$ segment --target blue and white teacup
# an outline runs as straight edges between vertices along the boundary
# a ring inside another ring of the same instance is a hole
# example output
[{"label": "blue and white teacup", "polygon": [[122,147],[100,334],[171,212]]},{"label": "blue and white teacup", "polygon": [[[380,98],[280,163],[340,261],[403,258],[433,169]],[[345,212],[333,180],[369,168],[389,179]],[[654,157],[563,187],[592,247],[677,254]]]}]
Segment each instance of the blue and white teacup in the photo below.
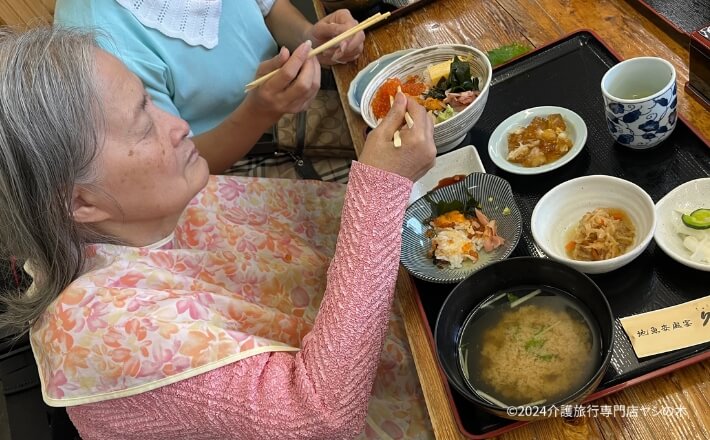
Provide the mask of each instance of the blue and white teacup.
[{"label": "blue and white teacup", "polygon": [[609,131],[617,142],[630,148],[643,149],[655,146],[670,136],[676,126],[677,116],[677,97],[676,74],[673,65],[664,59],[653,57],[639,57],[626,60],[617,64],[607,71],[600,82],[605,104],[605,112]]}]

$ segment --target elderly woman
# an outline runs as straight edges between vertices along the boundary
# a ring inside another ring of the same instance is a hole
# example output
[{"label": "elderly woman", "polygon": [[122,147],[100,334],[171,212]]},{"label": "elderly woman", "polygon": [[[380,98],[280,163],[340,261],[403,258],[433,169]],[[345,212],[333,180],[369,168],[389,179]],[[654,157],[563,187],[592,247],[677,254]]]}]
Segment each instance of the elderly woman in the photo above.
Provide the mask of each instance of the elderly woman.
[{"label": "elderly woman", "polygon": [[[400,228],[411,185],[434,163],[433,125],[423,108],[399,93],[390,113],[368,138],[359,162],[354,163],[348,188],[333,183],[208,176],[208,167],[188,136],[189,126],[182,120],[155,107],[140,82],[122,63],[96,46],[92,36],[61,29],[39,28],[23,33],[1,31],[0,44],[0,236],[2,249],[23,259],[34,282],[27,292],[4,296],[3,326],[30,327],[31,342],[39,368],[45,402],[54,406],[64,406],[84,439],[316,438],[426,438],[432,435],[398,317],[388,329],[400,248]],[[402,124],[407,110],[416,122],[411,130]],[[391,138],[400,129],[403,146],[395,149]]]}]

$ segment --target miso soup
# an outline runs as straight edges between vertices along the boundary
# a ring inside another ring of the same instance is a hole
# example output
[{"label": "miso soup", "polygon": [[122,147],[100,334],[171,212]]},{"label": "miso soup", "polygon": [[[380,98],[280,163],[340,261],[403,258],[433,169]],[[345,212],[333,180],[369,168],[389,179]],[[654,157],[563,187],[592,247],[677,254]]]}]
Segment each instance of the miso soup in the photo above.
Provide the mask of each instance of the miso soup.
[{"label": "miso soup", "polygon": [[468,316],[461,331],[459,342],[459,363],[468,386],[481,397],[494,403],[513,406],[533,404],[550,404],[567,397],[582,387],[593,375],[600,365],[602,356],[598,325],[584,305],[563,291],[544,286],[523,286],[493,294]]}]

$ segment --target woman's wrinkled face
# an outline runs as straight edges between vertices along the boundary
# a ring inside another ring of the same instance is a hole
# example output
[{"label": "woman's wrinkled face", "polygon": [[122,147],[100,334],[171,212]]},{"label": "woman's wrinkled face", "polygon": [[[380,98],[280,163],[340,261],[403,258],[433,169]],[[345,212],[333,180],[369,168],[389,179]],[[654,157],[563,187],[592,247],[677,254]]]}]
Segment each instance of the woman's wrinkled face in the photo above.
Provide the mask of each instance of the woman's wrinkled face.
[{"label": "woman's wrinkled face", "polygon": [[113,218],[126,222],[154,221],[179,216],[191,199],[205,186],[209,176],[207,163],[198,153],[192,141],[188,138],[189,126],[185,121],[156,107],[150,99],[138,77],[131,73],[118,59],[103,51],[96,49],[97,88],[99,92],[105,125],[98,161],[98,186],[113,199],[116,212],[111,213]]}]

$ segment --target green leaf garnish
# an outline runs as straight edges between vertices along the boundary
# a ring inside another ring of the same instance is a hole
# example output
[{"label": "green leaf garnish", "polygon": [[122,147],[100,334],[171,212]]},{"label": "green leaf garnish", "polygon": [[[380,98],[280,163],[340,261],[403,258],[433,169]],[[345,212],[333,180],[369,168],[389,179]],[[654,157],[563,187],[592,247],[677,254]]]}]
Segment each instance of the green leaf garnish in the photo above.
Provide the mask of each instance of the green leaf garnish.
[{"label": "green leaf garnish", "polygon": [[474,199],[472,195],[469,193],[469,197],[463,202],[459,200],[434,202],[431,198],[430,193],[428,193],[423,197],[431,204],[432,214],[432,219],[451,211],[458,211],[466,215],[475,216],[475,208],[479,206],[478,201]]},{"label": "green leaf garnish", "polygon": [[543,347],[546,341],[545,339],[537,339],[533,337],[533,338],[527,341],[524,346],[527,351],[538,349]]},{"label": "green leaf garnish", "polygon": [[501,46],[497,48],[487,52],[489,60],[494,67],[504,63],[531,50],[533,48],[526,44],[516,43]]}]

